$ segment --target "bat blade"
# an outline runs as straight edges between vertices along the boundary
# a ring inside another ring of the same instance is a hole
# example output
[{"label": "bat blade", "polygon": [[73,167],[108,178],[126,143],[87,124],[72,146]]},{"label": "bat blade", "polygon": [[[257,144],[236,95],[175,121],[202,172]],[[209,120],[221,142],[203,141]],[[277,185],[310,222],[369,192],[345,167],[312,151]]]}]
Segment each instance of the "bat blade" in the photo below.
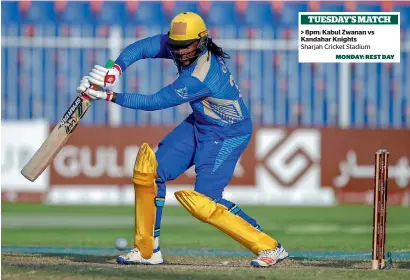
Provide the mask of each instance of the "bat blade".
[{"label": "bat blade", "polygon": [[77,97],[64,115],[59,124],[55,127],[47,138],[29,161],[24,167],[21,172],[24,177],[33,182],[40,176],[64,145],[71,135],[91,104],[91,101],[81,97]]},{"label": "bat blade", "polygon": [[[82,118],[87,111],[91,104],[91,100],[86,96],[78,96],[71,105],[59,123],[54,129],[29,161],[20,172],[24,177],[33,182],[41,175],[58,153],[74,131]],[[106,68],[114,67],[114,62],[110,59],[106,64]]]}]

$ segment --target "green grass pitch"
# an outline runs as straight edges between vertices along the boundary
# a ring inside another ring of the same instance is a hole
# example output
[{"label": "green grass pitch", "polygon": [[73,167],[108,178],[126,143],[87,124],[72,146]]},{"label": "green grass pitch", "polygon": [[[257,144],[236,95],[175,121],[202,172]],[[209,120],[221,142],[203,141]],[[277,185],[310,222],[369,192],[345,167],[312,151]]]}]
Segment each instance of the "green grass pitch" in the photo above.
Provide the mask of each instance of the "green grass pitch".
[{"label": "green grass pitch", "polygon": [[[393,261],[393,269],[386,271],[370,271],[370,261],[353,261],[349,260],[329,261],[316,261],[288,259],[276,267],[258,270],[247,267],[250,257],[163,256],[169,264],[161,267],[131,266],[122,267],[115,264],[115,256],[78,256],[26,255],[11,253],[2,253],[2,278],[8,279],[123,279],[131,277],[137,279],[303,279],[410,279],[410,260]],[[25,246],[23,245],[109,247],[113,248],[116,238],[125,237],[132,246],[133,236],[133,206],[60,206],[21,204],[2,204],[2,245]],[[265,231],[281,242],[288,251],[296,250],[357,251],[370,252],[372,239],[372,206],[298,207],[268,207],[242,206],[243,210],[256,219]],[[170,249],[184,248],[231,249],[243,250],[244,248],[218,230],[193,218],[182,207],[165,206],[160,240],[161,248]],[[401,207],[389,207],[387,217],[387,251],[395,252],[410,251],[410,209]],[[220,264],[229,262],[228,266]]]}]

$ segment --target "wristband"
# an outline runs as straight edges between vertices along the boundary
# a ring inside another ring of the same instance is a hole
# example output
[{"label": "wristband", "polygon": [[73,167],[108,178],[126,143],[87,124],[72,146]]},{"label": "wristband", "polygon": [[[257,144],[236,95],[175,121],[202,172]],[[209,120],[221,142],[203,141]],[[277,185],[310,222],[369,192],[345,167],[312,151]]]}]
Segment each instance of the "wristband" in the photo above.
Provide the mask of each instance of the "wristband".
[{"label": "wristband", "polygon": [[109,95],[110,97],[111,98],[106,100],[116,103],[114,102],[116,102],[117,93],[111,91],[109,94],[107,91],[107,99]]}]

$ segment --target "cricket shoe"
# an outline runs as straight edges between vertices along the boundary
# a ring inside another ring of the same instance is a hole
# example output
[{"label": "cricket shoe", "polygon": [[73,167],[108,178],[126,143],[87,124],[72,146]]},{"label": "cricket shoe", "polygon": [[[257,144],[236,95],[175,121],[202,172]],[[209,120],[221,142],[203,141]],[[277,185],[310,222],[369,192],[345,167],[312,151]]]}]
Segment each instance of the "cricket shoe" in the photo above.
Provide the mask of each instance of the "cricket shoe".
[{"label": "cricket shoe", "polygon": [[268,267],[273,265],[287,258],[288,256],[288,252],[284,249],[280,243],[278,243],[277,248],[273,250],[262,250],[259,254],[257,258],[251,261],[251,266],[254,267]]},{"label": "cricket shoe", "polygon": [[156,252],[154,252],[150,259],[144,259],[141,254],[137,248],[135,248],[125,255],[120,255],[122,256],[117,257],[117,263],[120,264],[124,264],[126,265],[131,264],[135,264],[154,265],[161,264],[164,262],[162,256],[160,249]]}]

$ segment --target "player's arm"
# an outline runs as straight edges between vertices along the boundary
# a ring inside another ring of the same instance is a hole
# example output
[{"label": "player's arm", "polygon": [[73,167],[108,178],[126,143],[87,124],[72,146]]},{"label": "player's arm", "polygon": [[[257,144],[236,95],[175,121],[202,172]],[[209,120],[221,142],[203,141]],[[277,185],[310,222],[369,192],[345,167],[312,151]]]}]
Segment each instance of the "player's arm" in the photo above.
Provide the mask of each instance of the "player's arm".
[{"label": "player's arm", "polygon": [[170,58],[170,55],[168,51],[166,46],[168,38],[168,35],[162,34],[158,35],[139,40],[130,45],[125,48],[116,60],[115,64],[119,66],[123,73],[130,65],[139,60],[149,58]]},{"label": "player's arm", "polygon": [[147,58],[170,58],[170,55],[167,49],[166,43],[167,45],[168,35],[162,34],[143,39],[135,42],[124,49],[116,60],[113,68],[106,68],[96,64],[89,75],[89,81],[96,85],[104,87],[113,87],[116,83],[119,77],[130,65],[139,60]]},{"label": "player's arm", "polygon": [[175,82],[163,88],[157,92],[151,95],[140,94],[136,93],[117,93],[110,91],[105,91],[103,90],[97,91],[90,88],[87,78],[83,78],[77,90],[79,94],[86,94],[93,99],[103,99],[114,102],[124,107],[129,108],[147,111],[153,111],[168,108],[209,96],[212,94],[211,90],[198,79],[195,77],[187,75],[182,75]]}]

